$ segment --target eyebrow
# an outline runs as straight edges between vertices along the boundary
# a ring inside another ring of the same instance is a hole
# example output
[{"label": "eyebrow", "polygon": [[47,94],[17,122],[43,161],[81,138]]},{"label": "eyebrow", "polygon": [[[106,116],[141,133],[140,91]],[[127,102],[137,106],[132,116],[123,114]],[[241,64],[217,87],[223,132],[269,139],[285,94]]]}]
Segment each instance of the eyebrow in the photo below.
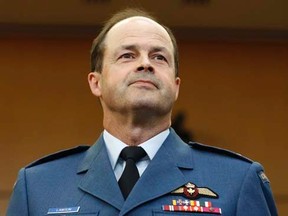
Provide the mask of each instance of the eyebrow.
[{"label": "eyebrow", "polygon": [[[117,50],[117,51],[126,50],[135,50],[139,49],[139,46],[137,45],[124,45],[120,46]],[[169,53],[168,49],[166,47],[160,46],[154,46],[156,47],[151,47],[153,48],[149,51],[156,52],[162,52]]]},{"label": "eyebrow", "polygon": [[157,47],[153,47],[152,51],[155,52],[162,52],[169,53],[168,49],[165,47],[159,46],[155,46]]}]

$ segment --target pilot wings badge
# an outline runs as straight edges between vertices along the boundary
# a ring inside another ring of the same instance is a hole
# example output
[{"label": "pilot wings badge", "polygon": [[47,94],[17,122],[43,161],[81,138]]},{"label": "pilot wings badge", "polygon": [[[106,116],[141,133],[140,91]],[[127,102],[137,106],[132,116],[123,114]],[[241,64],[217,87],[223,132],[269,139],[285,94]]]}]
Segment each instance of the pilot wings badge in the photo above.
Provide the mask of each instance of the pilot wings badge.
[{"label": "pilot wings badge", "polygon": [[176,195],[180,195],[186,198],[191,199],[195,199],[205,196],[203,197],[217,198],[220,196],[210,189],[206,187],[198,187],[194,184],[190,182],[188,182],[188,183],[181,187],[171,192],[171,194]]}]

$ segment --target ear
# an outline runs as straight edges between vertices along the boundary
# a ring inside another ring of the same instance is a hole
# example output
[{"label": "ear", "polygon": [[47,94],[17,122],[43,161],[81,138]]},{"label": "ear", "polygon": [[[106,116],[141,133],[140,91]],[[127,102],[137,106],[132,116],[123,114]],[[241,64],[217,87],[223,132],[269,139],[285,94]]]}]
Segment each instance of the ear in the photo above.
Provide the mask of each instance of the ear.
[{"label": "ear", "polygon": [[180,86],[181,80],[179,77],[176,77],[175,82],[176,91],[175,100],[176,101],[178,97],[179,93]]},{"label": "ear", "polygon": [[88,75],[88,81],[90,88],[90,89],[92,93],[93,94],[98,97],[102,96],[101,95],[101,74],[97,72],[90,72]]}]

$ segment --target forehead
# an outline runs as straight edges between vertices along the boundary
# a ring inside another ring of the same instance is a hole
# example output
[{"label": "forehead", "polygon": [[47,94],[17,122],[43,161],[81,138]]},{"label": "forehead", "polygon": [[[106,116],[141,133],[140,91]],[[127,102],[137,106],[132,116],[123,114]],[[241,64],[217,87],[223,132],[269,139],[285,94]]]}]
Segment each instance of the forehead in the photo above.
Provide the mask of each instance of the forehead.
[{"label": "forehead", "polygon": [[114,25],[109,31],[106,36],[105,42],[106,48],[110,48],[120,46],[124,44],[130,44],[139,43],[143,42],[146,45],[153,45],[164,46],[172,51],[173,51],[173,45],[170,37],[167,31],[159,24],[153,20],[148,18],[139,16],[134,16],[136,17],[131,17],[123,20]]}]

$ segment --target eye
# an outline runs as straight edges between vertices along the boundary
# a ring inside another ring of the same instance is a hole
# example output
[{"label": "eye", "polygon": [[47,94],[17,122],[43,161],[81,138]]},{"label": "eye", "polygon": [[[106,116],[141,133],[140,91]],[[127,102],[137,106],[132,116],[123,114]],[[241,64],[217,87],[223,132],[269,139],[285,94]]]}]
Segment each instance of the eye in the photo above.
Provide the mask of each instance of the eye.
[{"label": "eye", "polygon": [[134,57],[135,56],[131,53],[126,53],[122,55],[118,58],[121,59],[133,59]]},{"label": "eye", "polygon": [[166,61],[167,62],[166,58],[162,55],[156,55],[153,57],[155,60],[162,61]]}]

